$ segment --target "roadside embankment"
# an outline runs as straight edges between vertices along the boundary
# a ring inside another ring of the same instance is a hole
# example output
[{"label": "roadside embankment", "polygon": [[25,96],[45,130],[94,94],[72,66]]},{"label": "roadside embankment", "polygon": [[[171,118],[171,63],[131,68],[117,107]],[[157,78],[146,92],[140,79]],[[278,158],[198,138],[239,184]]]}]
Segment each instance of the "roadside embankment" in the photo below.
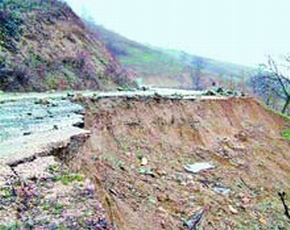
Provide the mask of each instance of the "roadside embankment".
[{"label": "roadside embankment", "polygon": [[[284,214],[283,206],[277,193],[282,190],[289,194],[290,169],[289,164],[290,160],[289,141],[280,137],[280,132],[290,125],[281,117],[266,109],[253,99],[248,98],[202,97],[184,99],[157,97],[85,98],[78,100],[86,106],[85,128],[91,131],[90,137],[75,160],[67,162],[70,167],[77,169],[94,179],[96,185],[102,193],[102,201],[109,215],[121,229],[142,229],[146,230],[173,229],[193,229],[194,224],[199,224],[205,229],[270,229],[277,225],[282,229],[289,229],[289,221]],[[213,165],[211,169],[194,173],[194,168],[198,162]]]},{"label": "roadside embankment", "polygon": [[288,229],[290,225],[283,208],[278,192],[290,193],[290,161],[289,142],[279,134],[289,127],[289,123],[281,117],[265,108],[252,98],[242,97],[206,96],[192,92],[151,91],[149,92],[125,92],[105,93],[91,92],[76,98],[78,105],[64,98],[51,99],[24,103],[32,106],[33,110],[22,113],[17,108],[23,104],[13,100],[8,103],[14,104],[1,103],[0,108],[7,108],[14,116],[3,116],[0,120],[2,138],[0,158],[2,163],[0,173],[1,198],[0,209],[0,225],[38,226],[47,229],[55,227],[75,228],[136,230],[185,229],[195,229],[197,225],[207,230],[216,229],[276,229]]}]

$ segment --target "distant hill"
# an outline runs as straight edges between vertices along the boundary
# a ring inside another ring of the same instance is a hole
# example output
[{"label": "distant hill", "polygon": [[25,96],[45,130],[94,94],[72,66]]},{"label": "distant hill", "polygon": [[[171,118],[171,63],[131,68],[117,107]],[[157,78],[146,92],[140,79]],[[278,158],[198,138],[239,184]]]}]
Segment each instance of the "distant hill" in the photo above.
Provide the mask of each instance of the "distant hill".
[{"label": "distant hill", "polygon": [[9,91],[41,91],[53,89],[61,90],[68,89],[104,89],[131,83],[128,79],[128,74],[100,40],[89,30],[83,22],[71,9],[69,6],[61,1],[53,0],[0,0],[0,90]]},{"label": "distant hill", "polygon": [[108,48],[124,66],[132,70],[136,73],[136,76],[142,78],[144,84],[154,85],[154,86],[191,88],[195,88],[200,80],[201,89],[211,84],[214,82],[220,84],[239,84],[246,80],[252,70],[251,68],[230,63],[223,62],[197,56],[191,55],[182,51],[170,50],[162,49],[141,44],[128,39],[118,34],[108,30],[101,26],[95,25],[92,23],[88,23],[91,28],[107,46]]}]

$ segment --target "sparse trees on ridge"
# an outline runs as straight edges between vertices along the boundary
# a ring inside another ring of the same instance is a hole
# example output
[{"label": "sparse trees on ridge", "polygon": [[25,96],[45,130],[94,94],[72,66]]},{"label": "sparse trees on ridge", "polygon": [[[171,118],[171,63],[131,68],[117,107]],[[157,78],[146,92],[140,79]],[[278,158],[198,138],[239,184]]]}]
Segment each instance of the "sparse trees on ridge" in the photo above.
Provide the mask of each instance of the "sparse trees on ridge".
[{"label": "sparse trees on ridge", "polygon": [[282,62],[278,63],[269,55],[267,64],[260,65],[260,69],[258,73],[251,78],[251,85],[255,93],[261,97],[267,105],[275,107],[276,105],[275,101],[279,101],[283,103],[280,107],[282,113],[286,113],[288,109],[290,102],[290,55],[283,58]]}]

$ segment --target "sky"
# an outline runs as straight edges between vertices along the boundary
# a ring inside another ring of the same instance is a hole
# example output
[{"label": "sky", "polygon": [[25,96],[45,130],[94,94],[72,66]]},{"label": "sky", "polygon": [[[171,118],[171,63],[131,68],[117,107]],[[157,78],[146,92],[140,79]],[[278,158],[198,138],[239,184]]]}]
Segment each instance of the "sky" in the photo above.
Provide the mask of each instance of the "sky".
[{"label": "sky", "polygon": [[207,57],[223,61],[252,66],[266,61],[266,55],[283,55],[290,52],[290,32],[289,28],[290,16],[289,12],[290,6],[290,0],[66,0],[79,15],[83,15],[90,16],[97,23],[132,40],[143,43],[164,48],[183,50],[191,54]]}]

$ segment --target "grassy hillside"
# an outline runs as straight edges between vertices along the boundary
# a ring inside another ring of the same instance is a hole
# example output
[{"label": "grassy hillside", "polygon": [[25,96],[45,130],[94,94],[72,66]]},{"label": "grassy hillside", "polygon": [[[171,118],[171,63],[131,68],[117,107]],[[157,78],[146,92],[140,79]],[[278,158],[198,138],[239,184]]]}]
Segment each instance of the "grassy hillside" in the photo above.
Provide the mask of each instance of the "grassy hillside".
[{"label": "grassy hillside", "polygon": [[0,0],[0,90],[9,91],[42,91],[52,89],[103,89],[128,83],[127,72],[123,70],[120,64],[115,60],[102,42],[96,38],[94,34],[90,32],[80,18],[63,2],[56,0]]},{"label": "grassy hillside", "polygon": [[232,82],[234,85],[242,82],[244,78],[247,78],[249,72],[252,71],[250,68],[229,63],[221,62],[197,56],[194,56],[181,51],[171,50],[167,50],[143,45],[125,38],[118,34],[110,31],[101,26],[99,26],[89,23],[90,27],[97,33],[99,37],[107,46],[110,51],[127,67],[135,71],[137,76],[142,78],[144,83],[160,86],[170,86],[192,88],[196,77],[198,74],[202,79],[202,86],[204,87],[211,84],[213,81],[217,83],[228,82],[226,83]]}]

